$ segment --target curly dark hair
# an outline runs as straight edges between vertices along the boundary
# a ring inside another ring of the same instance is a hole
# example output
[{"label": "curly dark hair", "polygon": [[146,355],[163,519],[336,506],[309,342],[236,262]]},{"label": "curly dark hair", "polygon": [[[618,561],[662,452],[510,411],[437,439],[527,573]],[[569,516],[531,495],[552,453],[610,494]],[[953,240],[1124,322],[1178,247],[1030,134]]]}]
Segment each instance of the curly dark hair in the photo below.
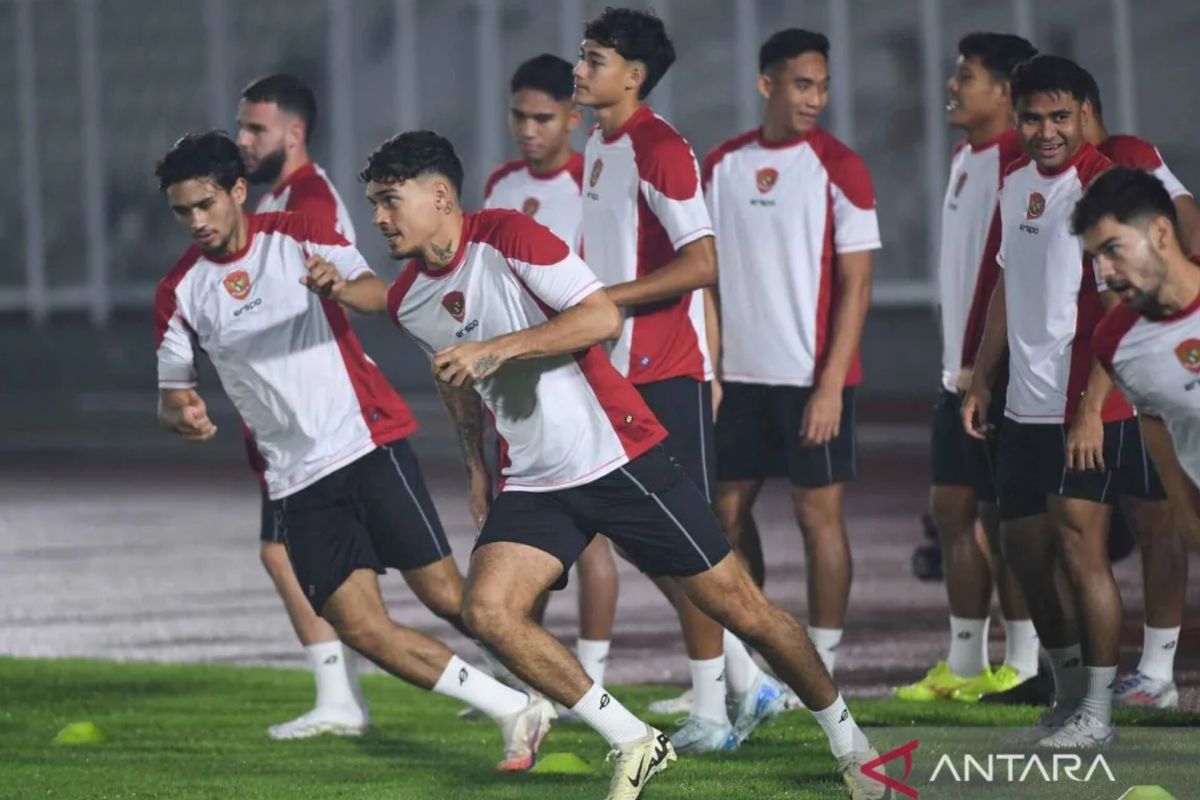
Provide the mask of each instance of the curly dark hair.
[{"label": "curly dark hair", "polygon": [[1162,216],[1170,220],[1179,237],[1177,211],[1168,191],[1156,176],[1138,169],[1115,166],[1094,181],[1074,208],[1071,219],[1072,232],[1076,235],[1082,235],[1106,216],[1112,216],[1118,223],[1128,224],[1140,219]]},{"label": "curly dark hair", "polygon": [[232,138],[225,131],[214,130],[203,133],[189,133],[177,140],[170,149],[156,164],[155,175],[158,179],[160,191],[165,192],[171,185],[191,179],[208,179],[226,191],[231,190],[239,179],[245,178],[245,168],[240,151]]},{"label": "curly dark hair", "polygon": [[639,89],[639,98],[644,100],[665,74],[676,59],[674,46],[667,34],[662,20],[651,12],[622,8],[607,7],[601,15],[585,24],[585,38],[596,42],[602,46],[613,48],[624,60],[641,62],[646,67],[646,77]]},{"label": "curly dark hair", "polygon": [[422,130],[402,133],[392,137],[377,147],[368,157],[367,164],[358,176],[362,182],[401,182],[425,175],[435,174],[443,176],[451,182],[457,192],[461,194],[464,171],[462,164],[449,140],[432,131]]}]

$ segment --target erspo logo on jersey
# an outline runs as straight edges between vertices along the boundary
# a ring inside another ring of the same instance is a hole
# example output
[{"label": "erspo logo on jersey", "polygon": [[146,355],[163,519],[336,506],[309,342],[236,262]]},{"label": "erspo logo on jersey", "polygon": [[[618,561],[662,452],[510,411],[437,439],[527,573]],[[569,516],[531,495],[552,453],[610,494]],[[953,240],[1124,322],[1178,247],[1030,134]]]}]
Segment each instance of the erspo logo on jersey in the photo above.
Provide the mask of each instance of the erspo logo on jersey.
[{"label": "erspo logo on jersey", "polygon": [[465,315],[465,299],[462,291],[453,291],[446,294],[442,300],[442,304],[446,311],[457,321],[461,323],[464,319]]},{"label": "erspo logo on jersey", "polygon": [[1026,217],[1028,221],[1039,218],[1043,213],[1045,209],[1046,203],[1045,197],[1041,193],[1033,192],[1029,198]]},{"label": "erspo logo on jersey", "polygon": [[249,295],[251,288],[251,282],[248,273],[244,270],[237,270],[225,276],[222,282],[224,287],[231,296],[238,300],[244,300]]},{"label": "erspo logo on jersey", "polygon": [[535,216],[540,207],[540,201],[536,198],[531,197],[526,199],[522,205],[521,210],[523,213],[529,216]]},{"label": "erspo logo on jersey", "polygon": [[1194,374],[1200,374],[1200,339],[1193,338],[1184,341],[1177,346],[1174,351],[1176,355],[1183,367]]},{"label": "erspo logo on jersey", "polygon": [[602,159],[597,159],[594,163],[589,176],[589,186],[593,188],[595,187],[599,179],[603,169],[603,163]]},{"label": "erspo logo on jersey", "polygon": [[756,185],[759,192],[764,194],[770,191],[776,183],[779,175],[778,170],[768,167],[757,170],[756,175]]}]

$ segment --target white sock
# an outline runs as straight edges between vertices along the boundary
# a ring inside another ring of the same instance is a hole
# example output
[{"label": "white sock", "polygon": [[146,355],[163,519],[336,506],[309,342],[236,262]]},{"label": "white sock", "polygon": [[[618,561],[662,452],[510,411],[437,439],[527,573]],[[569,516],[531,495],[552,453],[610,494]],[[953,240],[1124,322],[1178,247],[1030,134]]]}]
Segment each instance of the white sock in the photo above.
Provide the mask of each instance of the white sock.
[{"label": "white sock", "polygon": [[742,695],[751,690],[761,671],[757,664],[742,641],[729,631],[725,630],[723,639],[727,692],[734,695]]},{"label": "white sock", "polygon": [[988,618],[976,619],[964,618],[951,615],[949,619],[951,636],[948,664],[954,674],[964,678],[978,676],[988,664],[987,651],[987,638]]},{"label": "white sock", "polygon": [[578,639],[576,648],[577,656],[587,675],[597,684],[603,683],[607,658],[610,648],[610,640],[596,640]]},{"label": "white sock", "polygon": [[1087,685],[1086,692],[1079,707],[1080,712],[1089,714],[1107,725],[1111,723],[1111,717],[1113,689],[1117,673],[1117,667],[1090,667],[1086,667]]},{"label": "white sock", "polygon": [[1050,658],[1055,684],[1056,703],[1060,708],[1073,709],[1077,708],[1087,689],[1087,675],[1083,667],[1081,646],[1077,644],[1066,648],[1046,648]]},{"label": "white sock", "polygon": [[1039,640],[1032,620],[1012,620],[1004,619],[1005,635],[1005,656],[1004,663],[1016,670],[1022,679],[1032,678],[1038,672],[1038,660]]},{"label": "white sock", "polygon": [[723,655],[711,659],[701,660],[689,660],[689,667],[694,695],[694,703],[693,714],[718,723],[729,724],[726,706],[725,660]]},{"label": "white sock", "polygon": [[843,637],[843,629],[820,628],[809,626],[808,631],[811,640],[828,672],[832,677],[836,664],[836,652]]},{"label": "white sock", "polygon": [[305,647],[310,665],[313,671],[317,692],[316,707],[342,707],[353,708],[359,705],[354,696],[347,675],[343,644],[338,640],[309,645]]},{"label": "white sock", "polygon": [[368,709],[367,702],[361,686],[360,673],[360,668],[363,657],[351,648],[343,645],[343,649],[345,660],[345,667],[350,690],[358,706],[366,713]]},{"label": "white sock", "polygon": [[571,710],[575,714],[604,738],[610,745],[614,746],[645,738],[649,732],[649,727],[630,712],[598,683],[594,683],[588,691]]},{"label": "white sock", "polygon": [[529,696],[507,686],[453,655],[433,689],[436,693],[455,698],[486,714],[493,719],[499,719],[521,710],[529,703]]},{"label": "white sock", "polygon": [[1167,628],[1153,628],[1145,625],[1143,647],[1140,661],[1137,671],[1145,676],[1163,681],[1173,681],[1174,663],[1181,627]]},{"label": "white sock", "polygon": [[838,759],[853,752],[866,749],[866,737],[859,729],[840,693],[833,703],[823,711],[811,711],[812,715],[820,725],[828,738],[832,754]]}]

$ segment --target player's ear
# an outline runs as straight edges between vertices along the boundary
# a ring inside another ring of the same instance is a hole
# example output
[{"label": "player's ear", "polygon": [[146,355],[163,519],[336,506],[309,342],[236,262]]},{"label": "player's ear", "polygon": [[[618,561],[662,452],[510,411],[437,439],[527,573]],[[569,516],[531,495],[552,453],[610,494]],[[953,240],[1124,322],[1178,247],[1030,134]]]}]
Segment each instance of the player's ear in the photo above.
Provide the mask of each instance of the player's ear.
[{"label": "player's ear", "polygon": [[756,83],[757,90],[761,97],[765,100],[769,99],[772,86],[772,77],[766,73],[760,73],[757,78]]},{"label": "player's ear", "polygon": [[646,69],[642,63],[634,61],[627,63],[625,88],[640,93],[640,88],[643,84],[647,76]]},{"label": "player's ear", "polygon": [[572,102],[568,114],[566,127],[568,132],[572,132],[578,128],[582,121],[582,112],[578,105]]},{"label": "player's ear", "polygon": [[230,193],[233,199],[238,206],[244,205],[246,201],[248,193],[248,186],[245,178],[239,177],[231,189]]},{"label": "player's ear", "polygon": [[1080,104],[1080,120],[1082,125],[1086,126],[1090,123],[1094,115],[1094,108],[1090,99],[1085,99]]},{"label": "player's ear", "polygon": [[1173,225],[1169,218],[1160,215],[1151,219],[1148,226],[1148,237],[1156,253],[1162,254],[1166,252],[1174,235]]},{"label": "player's ear", "polygon": [[306,128],[304,123],[300,118],[295,118],[290,121],[287,129],[288,137],[288,145],[295,147],[304,146],[306,138]]}]

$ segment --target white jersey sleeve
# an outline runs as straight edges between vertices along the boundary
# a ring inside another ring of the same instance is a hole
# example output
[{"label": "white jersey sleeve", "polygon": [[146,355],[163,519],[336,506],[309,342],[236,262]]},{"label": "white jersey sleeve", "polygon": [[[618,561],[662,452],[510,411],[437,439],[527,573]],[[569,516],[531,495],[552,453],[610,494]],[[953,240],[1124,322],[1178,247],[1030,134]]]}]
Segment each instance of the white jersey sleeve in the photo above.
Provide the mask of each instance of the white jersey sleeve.
[{"label": "white jersey sleeve", "polygon": [[331,225],[306,214],[299,236],[301,246],[306,256],[319,256],[334,266],[345,280],[352,280],[365,274],[373,274],[364,257],[348,240]]},{"label": "white jersey sleeve", "polygon": [[555,311],[561,311],[579,303],[583,299],[603,286],[583,260],[571,250],[569,246],[545,227],[525,215],[513,215],[498,233],[505,241],[497,242],[508,255],[507,261],[511,270],[540,301]]},{"label": "white jersey sleeve", "polygon": [[1168,193],[1173,200],[1183,196],[1192,196],[1192,194],[1174,174],[1161,158],[1160,154],[1160,165],[1152,171],[1152,174],[1162,182]]},{"label": "white jersey sleeve", "polygon": [[190,250],[188,255],[161,281],[156,291],[154,304],[158,385],[162,389],[188,389],[197,386],[194,333],[181,312],[177,293],[178,285],[197,260],[199,254]]},{"label": "white jersey sleeve", "polygon": [[636,153],[640,191],[655,218],[660,222],[675,250],[701,238],[714,235],[711,219],[701,188],[699,167],[694,154],[686,141],[680,138],[659,140],[645,150]]}]

